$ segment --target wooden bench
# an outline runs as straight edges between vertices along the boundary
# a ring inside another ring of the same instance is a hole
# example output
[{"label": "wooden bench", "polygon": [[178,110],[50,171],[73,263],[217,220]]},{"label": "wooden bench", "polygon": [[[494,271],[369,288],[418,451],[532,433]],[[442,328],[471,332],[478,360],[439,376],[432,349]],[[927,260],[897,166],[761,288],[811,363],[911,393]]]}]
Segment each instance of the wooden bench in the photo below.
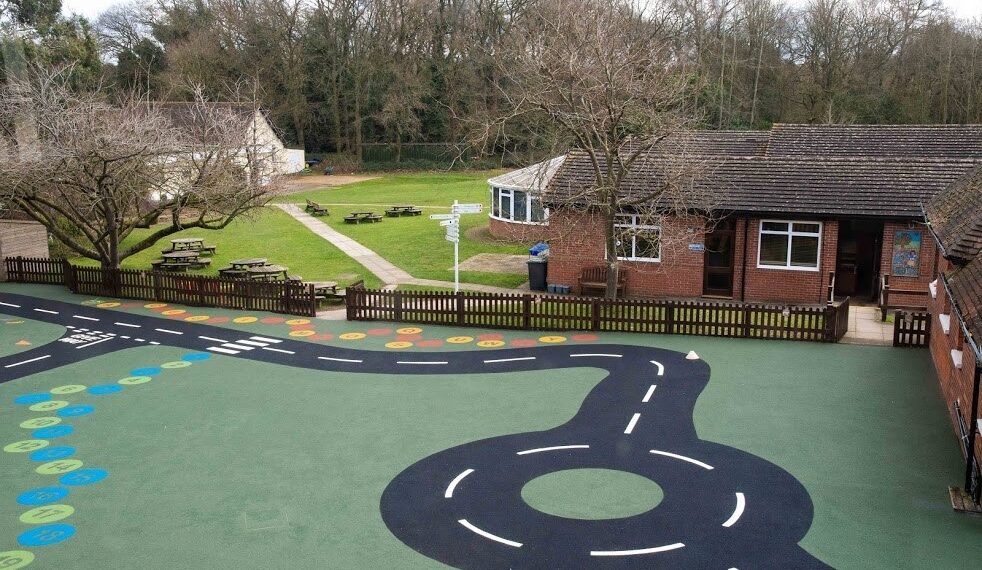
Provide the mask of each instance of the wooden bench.
[{"label": "wooden bench", "polygon": [[[578,280],[581,294],[586,295],[602,296],[606,293],[608,272],[606,266],[584,268]],[[616,293],[618,297],[623,295],[626,284],[626,270],[622,268],[618,270],[618,276],[617,289]]]},{"label": "wooden bench", "polygon": [[404,205],[402,206],[393,206],[385,211],[385,215],[389,217],[412,216],[421,215],[422,210],[412,205]]},{"label": "wooden bench", "polygon": [[180,249],[176,249],[172,246],[171,248],[161,250],[161,254],[171,253],[177,251],[193,251],[198,252],[201,254],[214,254],[217,250],[217,246],[213,245],[204,245],[199,247],[186,250]]},{"label": "wooden bench", "polygon": [[382,221],[382,216],[373,212],[352,212],[350,216],[346,216],[343,220],[347,223],[353,223],[358,224],[362,222],[369,222],[373,223]]},{"label": "wooden bench", "polygon": [[306,204],[305,211],[315,216],[324,215],[329,215],[328,209],[317,203],[307,199]]},{"label": "wooden bench", "polygon": [[344,299],[346,295],[347,288],[353,288],[364,287],[364,280],[359,280],[352,283],[345,288],[337,289],[333,295],[332,299]]}]

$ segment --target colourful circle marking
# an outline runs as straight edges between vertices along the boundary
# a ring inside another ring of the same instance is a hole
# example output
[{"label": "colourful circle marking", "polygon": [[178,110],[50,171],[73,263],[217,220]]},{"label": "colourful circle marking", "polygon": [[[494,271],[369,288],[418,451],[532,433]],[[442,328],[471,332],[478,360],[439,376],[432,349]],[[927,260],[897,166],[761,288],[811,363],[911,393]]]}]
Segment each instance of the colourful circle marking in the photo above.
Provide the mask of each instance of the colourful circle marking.
[{"label": "colourful circle marking", "polygon": [[42,464],[35,469],[36,472],[43,475],[57,475],[70,472],[80,468],[84,465],[81,460],[73,459],[63,459]]},{"label": "colourful circle marking", "polygon": [[199,322],[204,321],[209,319],[210,317],[206,315],[193,315],[195,316],[190,316],[185,318],[184,320],[186,321],[193,322]]},{"label": "colourful circle marking", "polygon": [[118,302],[103,302],[96,305],[99,308],[111,308],[118,307],[122,304]]},{"label": "colourful circle marking", "polygon": [[34,528],[19,535],[17,539],[19,544],[26,547],[38,547],[51,545],[59,543],[69,539],[75,534],[76,530],[74,526],[62,523],[45,525]]},{"label": "colourful circle marking", "polygon": [[443,341],[438,339],[429,339],[427,340],[422,340],[417,342],[416,347],[431,348],[439,347],[443,345]]},{"label": "colourful circle marking", "polygon": [[516,339],[509,342],[512,347],[524,348],[533,347],[537,345],[537,341],[533,339]]},{"label": "colourful circle marking", "polygon": [[209,319],[209,323],[216,323],[214,324],[226,323],[230,321],[230,317],[221,316],[217,316],[219,317],[212,317]]},{"label": "colourful circle marking", "polygon": [[105,469],[91,468],[82,468],[62,476],[59,480],[60,484],[71,486],[84,486],[100,482],[108,477],[108,473]]},{"label": "colourful circle marking", "polygon": [[395,338],[399,341],[408,341],[413,342],[418,341],[423,339],[423,335],[419,334],[398,334]]},{"label": "colourful circle marking", "polygon": [[0,567],[4,570],[17,570],[25,567],[34,561],[35,556],[31,551],[18,550],[14,551],[6,551],[0,552]]},{"label": "colourful circle marking", "polygon": [[21,494],[16,498],[17,503],[26,506],[37,506],[60,501],[69,495],[69,490],[65,488],[56,486],[49,486],[32,489]]},{"label": "colourful circle marking", "polygon": [[48,439],[67,436],[74,432],[74,428],[70,425],[66,425],[57,425],[38,429],[32,432],[32,437],[36,439]]},{"label": "colourful circle marking", "polygon": [[56,425],[61,423],[61,418],[50,416],[34,418],[25,421],[20,424],[20,427],[26,429],[36,429]]},{"label": "colourful circle marking", "polygon": [[3,449],[4,452],[13,453],[25,453],[30,452],[47,447],[50,443],[49,441],[41,439],[32,439],[28,440],[23,440],[6,445]]},{"label": "colourful circle marking", "polygon": [[153,376],[158,374],[161,372],[161,368],[157,367],[144,367],[131,370],[130,373],[133,376]]},{"label": "colourful circle marking", "polygon": [[327,341],[333,339],[333,335],[325,333],[323,334],[318,334],[308,337],[306,337],[310,340],[321,341]]},{"label": "colourful circle marking", "polygon": [[93,386],[88,389],[88,393],[99,396],[104,395],[108,395],[112,394],[117,393],[123,390],[123,387],[117,384],[106,384],[102,385]]},{"label": "colourful circle marking", "polygon": [[149,303],[144,305],[143,304],[144,308],[151,309],[157,309],[162,308],[167,306],[167,304],[165,303]]},{"label": "colourful circle marking", "polygon": [[396,334],[403,334],[407,335],[418,334],[422,332],[422,329],[418,327],[404,327],[396,330]]},{"label": "colourful circle marking", "polygon": [[302,330],[294,330],[289,332],[289,336],[294,337],[307,337],[315,335],[317,331],[306,329]]},{"label": "colourful circle marking", "polygon": [[162,364],[160,368],[167,369],[176,369],[185,368],[191,366],[192,364],[191,362],[184,360],[179,360],[177,361],[173,361]]},{"label": "colourful circle marking", "polygon": [[573,341],[582,342],[587,342],[599,340],[599,336],[595,334],[590,334],[586,333],[584,334],[577,334],[570,337]]},{"label": "colourful circle marking", "polygon": [[75,454],[76,450],[74,447],[66,446],[56,446],[54,447],[49,447],[32,452],[28,457],[33,461],[47,462],[70,457]]},{"label": "colourful circle marking", "polygon": [[366,336],[364,333],[354,332],[350,332],[348,333],[344,333],[338,336],[341,340],[360,340],[366,338]]},{"label": "colourful circle marking", "polygon": [[538,340],[544,343],[559,343],[564,342],[567,340],[565,336],[555,335],[547,335],[538,338]]},{"label": "colourful circle marking", "polygon": [[385,348],[396,349],[402,349],[407,348],[413,346],[413,342],[403,341],[393,341],[385,344]]},{"label": "colourful circle marking", "polygon": [[170,309],[168,310],[163,311],[160,313],[166,316],[179,315],[186,313],[186,311],[182,309]]},{"label": "colourful circle marking", "polygon": [[55,388],[49,391],[53,394],[63,395],[75,393],[83,391],[87,388],[87,386],[78,384],[71,385],[66,385]]},{"label": "colourful circle marking", "polygon": [[182,356],[182,360],[190,362],[195,362],[209,360],[212,356],[208,353],[200,352],[195,353],[189,353]]},{"label": "colourful circle marking", "polygon": [[392,330],[388,328],[374,328],[366,331],[367,334],[371,336],[385,336],[391,334]]},{"label": "colourful circle marking", "polygon": [[64,504],[50,504],[52,505],[41,506],[28,510],[21,514],[19,518],[20,522],[27,524],[37,524],[50,523],[62,520],[72,515],[75,511],[74,507]]},{"label": "colourful circle marking", "polygon": [[311,324],[307,323],[309,324],[304,324],[292,325],[291,324],[289,328],[292,330],[307,330],[314,329],[315,325]]},{"label": "colourful circle marking", "polygon": [[30,406],[28,410],[40,412],[57,410],[63,408],[70,403],[66,401],[56,400],[51,400],[39,403]]},{"label": "colourful circle marking", "polygon": [[447,338],[447,342],[453,344],[463,344],[472,342],[475,338],[468,336],[455,336]]},{"label": "colourful circle marking", "polygon": [[35,393],[31,394],[27,394],[15,397],[13,403],[17,405],[31,405],[46,401],[51,400],[51,394],[47,393]]},{"label": "colourful circle marking", "polygon": [[151,381],[153,377],[147,376],[131,376],[121,379],[116,383],[126,385],[137,385],[146,383]]},{"label": "colourful circle marking", "polygon": [[475,337],[480,341],[485,341],[504,340],[504,335],[497,333],[488,333],[482,334]]},{"label": "colourful circle marking", "polygon": [[504,346],[506,342],[499,340],[483,340],[477,342],[476,345],[483,348],[496,348]]},{"label": "colourful circle marking", "polygon": [[255,317],[251,316],[245,316],[243,317],[239,317],[232,319],[232,323],[244,324],[253,323],[259,320]]},{"label": "colourful circle marking", "polygon": [[90,414],[95,410],[94,406],[83,404],[77,404],[62,409],[55,413],[60,417],[75,417],[84,416]]},{"label": "colourful circle marking", "polygon": [[282,317],[265,317],[261,319],[260,318],[260,322],[264,324],[281,324],[285,322],[285,319]]},{"label": "colourful circle marking", "polygon": [[291,319],[285,321],[285,324],[290,325],[305,325],[310,323],[310,319]]}]

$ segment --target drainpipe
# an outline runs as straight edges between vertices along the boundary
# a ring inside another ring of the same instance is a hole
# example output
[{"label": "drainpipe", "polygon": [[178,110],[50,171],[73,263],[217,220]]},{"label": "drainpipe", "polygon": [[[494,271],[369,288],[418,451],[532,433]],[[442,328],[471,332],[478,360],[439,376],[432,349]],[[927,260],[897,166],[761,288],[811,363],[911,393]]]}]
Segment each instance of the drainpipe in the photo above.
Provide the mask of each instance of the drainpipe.
[{"label": "drainpipe", "polygon": [[741,275],[741,302],[745,302],[745,297],[747,266],[748,244],[748,236],[750,220],[748,217],[744,217],[743,248]]}]

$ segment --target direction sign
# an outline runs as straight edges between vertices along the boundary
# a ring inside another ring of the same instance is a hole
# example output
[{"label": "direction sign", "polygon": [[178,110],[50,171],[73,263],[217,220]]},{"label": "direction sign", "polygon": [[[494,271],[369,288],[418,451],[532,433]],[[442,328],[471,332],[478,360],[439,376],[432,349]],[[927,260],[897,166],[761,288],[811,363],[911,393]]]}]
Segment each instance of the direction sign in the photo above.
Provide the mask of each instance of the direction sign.
[{"label": "direction sign", "polygon": [[455,236],[447,235],[446,237],[445,235],[445,240],[450,242],[457,243],[459,242],[459,236]]},{"label": "direction sign", "polygon": [[456,204],[452,207],[452,211],[459,214],[476,213],[481,213],[483,210],[483,204],[479,203],[472,203],[468,204]]},{"label": "direction sign", "polygon": [[455,226],[459,223],[457,219],[452,219],[450,220],[446,220],[440,221],[439,225],[444,227],[451,226]]},{"label": "direction sign", "polygon": [[451,213],[452,214],[432,214],[428,217],[433,220],[451,220],[455,218],[455,215]]},{"label": "direction sign", "polygon": [[455,227],[448,227],[446,233],[447,236],[450,236],[459,237],[459,232],[457,228]]}]

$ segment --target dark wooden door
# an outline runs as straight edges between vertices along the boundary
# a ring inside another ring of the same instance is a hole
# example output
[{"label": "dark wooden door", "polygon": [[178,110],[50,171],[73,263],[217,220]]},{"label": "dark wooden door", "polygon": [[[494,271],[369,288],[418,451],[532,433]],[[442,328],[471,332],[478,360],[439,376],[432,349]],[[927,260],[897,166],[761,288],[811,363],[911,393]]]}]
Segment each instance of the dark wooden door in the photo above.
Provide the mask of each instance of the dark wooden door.
[{"label": "dark wooden door", "polygon": [[704,295],[730,297],[733,292],[733,278],[734,242],[735,232],[732,220],[727,220],[718,223],[712,233],[706,235],[705,242],[704,265]]}]

